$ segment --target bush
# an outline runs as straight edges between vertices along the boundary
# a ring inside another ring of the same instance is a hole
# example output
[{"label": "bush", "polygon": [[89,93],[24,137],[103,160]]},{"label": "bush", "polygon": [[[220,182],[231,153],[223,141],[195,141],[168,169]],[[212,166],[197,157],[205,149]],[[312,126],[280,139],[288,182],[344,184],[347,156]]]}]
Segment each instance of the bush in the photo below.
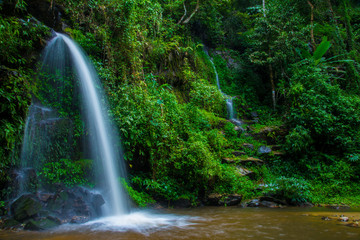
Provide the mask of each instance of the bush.
[{"label": "bush", "polygon": [[77,161],[73,161],[69,159],[60,159],[59,161],[51,162],[46,163],[39,174],[42,180],[45,185],[57,183],[62,183],[68,187],[72,187],[77,185],[81,185],[90,184],[86,178],[86,174],[89,170],[91,164],[91,160],[87,160],[85,159]]},{"label": "bush", "polygon": [[284,177],[278,177],[273,183],[269,184],[269,188],[267,190],[267,194],[269,194],[280,199],[284,199],[291,204],[295,204],[307,202],[312,202],[312,194],[311,190],[313,189],[310,183],[304,179],[297,178],[293,177],[288,178]]}]

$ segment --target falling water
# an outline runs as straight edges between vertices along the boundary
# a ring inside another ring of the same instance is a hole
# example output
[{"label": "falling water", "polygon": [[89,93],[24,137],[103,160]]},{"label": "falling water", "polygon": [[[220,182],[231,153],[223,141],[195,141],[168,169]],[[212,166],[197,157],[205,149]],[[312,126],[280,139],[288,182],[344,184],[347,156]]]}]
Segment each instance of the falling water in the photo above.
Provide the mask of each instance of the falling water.
[{"label": "falling water", "polygon": [[119,182],[120,177],[125,177],[125,169],[122,157],[122,154],[116,145],[119,143],[119,138],[112,128],[111,123],[108,117],[108,111],[106,105],[105,98],[100,88],[100,82],[96,73],[96,72],[90,62],[82,51],[71,39],[64,35],[57,33],[56,37],[53,41],[60,39],[65,42],[73,62],[75,71],[80,82],[80,89],[82,96],[82,100],[85,112],[85,118],[92,135],[90,142],[90,146],[93,152],[97,155],[95,158],[101,161],[103,168],[102,178],[104,179],[103,187],[109,187],[106,191],[110,202],[111,210],[114,215],[121,215],[129,212],[129,208],[126,194],[124,192]]},{"label": "falling water", "polygon": [[226,98],[226,104],[227,108],[228,118],[231,122],[238,126],[242,125],[242,122],[236,118],[236,116],[233,105],[233,101],[232,97],[227,95],[223,92],[222,91],[220,85],[219,77],[214,63],[211,59],[209,55],[207,50],[206,49],[204,50],[207,55],[208,56],[214,70],[214,71],[216,78],[216,83],[218,88],[221,92]]},{"label": "falling water", "polygon": [[[85,123],[85,132],[84,141],[88,146],[83,147],[89,152],[84,154],[93,159],[98,179],[96,183],[107,203],[103,210],[108,211],[108,215],[122,215],[129,212],[129,201],[127,195],[120,183],[120,178],[125,178],[126,174],[119,137],[108,116],[107,102],[95,69],[80,48],[69,37],[55,32],[55,37],[49,42],[44,52],[41,70],[39,74],[41,81],[40,94],[44,98],[41,102],[52,107],[45,107],[41,104],[31,104],[25,128],[21,159],[23,168],[32,167],[37,171],[41,170],[42,164],[62,158],[72,159],[74,151],[71,141],[73,125],[72,120],[60,118],[59,111],[72,112],[80,111]],[[78,106],[78,101],[82,101],[82,107]],[[60,152],[54,151],[58,147]]]}]

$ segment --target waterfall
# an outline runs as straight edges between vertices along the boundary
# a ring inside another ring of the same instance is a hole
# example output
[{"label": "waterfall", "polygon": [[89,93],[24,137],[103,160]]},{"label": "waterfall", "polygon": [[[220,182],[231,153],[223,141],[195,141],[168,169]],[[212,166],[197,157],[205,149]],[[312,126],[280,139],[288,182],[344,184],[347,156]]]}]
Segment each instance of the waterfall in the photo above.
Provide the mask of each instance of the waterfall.
[{"label": "waterfall", "polygon": [[221,90],[219,78],[216,68],[214,63],[210,57],[208,52],[206,48],[205,47],[204,51],[208,57],[210,62],[211,62],[216,78],[216,82],[217,86],[221,93],[225,96],[226,100],[226,104],[228,116],[228,119],[233,123],[238,126],[242,125],[242,122],[236,118],[236,116],[233,103],[233,97],[227,95]]},{"label": "waterfall", "polygon": [[[129,201],[127,195],[120,183],[120,178],[126,178],[126,173],[125,166],[119,137],[109,117],[109,111],[107,105],[107,101],[103,92],[100,81],[94,68],[85,54],[77,44],[65,35],[59,33],[55,33],[56,35],[48,44],[44,52],[43,65],[41,70],[42,74],[49,79],[53,85],[46,88],[51,90],[45,94],[56,104],[69,104],[70,97],[64,98],[61,94],[70,94],[72,98],[80,100],[82,104],[79,109],[84,120],[86,128],[86,148],[89,152],[88,156],[95,161],[96,172],[97,180],[96,184],[106,201],[107,215],[122,215],[130,212]],[[28,120],[25,127],[25,134],[21,160],[27,162],[21,166],[31,165],[36,160],[32,156],[40,152],[34,152],[33,136],[38,137],[42,147],[50,142],[51,129],[60,118],[51,114],[54,110],[40,105],[33,104],[30,109],[28,116]],[[52,121],[48,128],[45,128],[44,134],[36,135],[34,129],[39,129],[33,125],[46,124]],[[44,120],[38,117],[39,115],[46,117]],[[73,78],[73,81],[67,81],[68,78]],[[69,125],[67,132],[71,131]],[[64,156],[55,156],[59,158]]]}]

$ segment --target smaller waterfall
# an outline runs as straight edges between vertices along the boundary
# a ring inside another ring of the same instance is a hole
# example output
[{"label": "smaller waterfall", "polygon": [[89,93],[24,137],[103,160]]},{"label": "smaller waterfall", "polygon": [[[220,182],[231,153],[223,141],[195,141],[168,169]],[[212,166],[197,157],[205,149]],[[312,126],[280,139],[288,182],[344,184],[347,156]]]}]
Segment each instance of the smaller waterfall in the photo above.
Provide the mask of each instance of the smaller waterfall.
[{"label": "smaller waterfall", "polygon": [[233,101],[233,97],[227,95],[223,92],[222,91],[220,85],[219,77],[214,63],[210,57],[208,52],[206,48],[205,47],[204,51],[209,58],[209,60],[211,63],[213,67],[216,78],[216,83],[218,88],[221,92],[226,98],[226,104],[227,108],[228,118],[231,122],[238,126],[242,125],[242,122],[236,118],[236,114],[234,108]]}]

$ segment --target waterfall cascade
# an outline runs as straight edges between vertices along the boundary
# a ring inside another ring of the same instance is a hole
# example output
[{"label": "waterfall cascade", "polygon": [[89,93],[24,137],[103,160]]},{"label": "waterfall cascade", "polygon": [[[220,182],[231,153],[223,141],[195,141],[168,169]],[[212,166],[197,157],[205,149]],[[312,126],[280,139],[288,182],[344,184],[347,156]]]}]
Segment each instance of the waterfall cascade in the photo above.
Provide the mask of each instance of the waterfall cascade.
[{"label": "waterfall cascade", "polygon": [[[45,50],[41,74],[52,79],[53,83],[59,88],[54,91],[63,92],[67,89],[61,86],[59,82],[69,77],[68,72],[71,72],[70,76],[74,79],[73,84],[79,87],[73,95],[79,93],[82,104],[81,113],[85,123],[87,137],[86,141],[88,145],[86,149],[90,152],[89,157],[95,160],[96,173],[95,174],[98,178],[97,184],[107,203],[108,215],[122,215],[129,212],[129,203],[127,195],[119,182],[121,177],[125,179],[126,175],[120,141],[117,132],[112,126],[113,125],[108,116],[107,102],[96,72],[89,60],[79,46],[68,37],[62,34],[56,33],[56,35],[48,44]],[[30,108],[25,128],[24,140],[22,150],[22,167],[31,167],[38,164],[39,154],[51,154],[46,149],[48,145],[52,141],[51,137],[58,122],[67,122],[62,124],[66,128],[64,132],[69,133],[71,127],[65,124],[72,121],[66,120],[61,120],[55,110],[38,104],[33,104]],[[68,156],[58,156],[57,154],[56,158],[70,157]]]},{"label": "waterfall cascade", "polygon": [[216,78],[216,83],[218,88],[221,92],[226,98],[226,104],[227,108],[228,118],[231,122],[238,126],[242,125],[242,122],[238,119],[236,118],[236,114],[234,108],[233,101],[233,97],[231,96],[226,95],[221,89],[220,84],[219,77],[214,63],[210,57],[207,50],[205,48],[205,52],[209,58],[210,61],[213,67]]}]

